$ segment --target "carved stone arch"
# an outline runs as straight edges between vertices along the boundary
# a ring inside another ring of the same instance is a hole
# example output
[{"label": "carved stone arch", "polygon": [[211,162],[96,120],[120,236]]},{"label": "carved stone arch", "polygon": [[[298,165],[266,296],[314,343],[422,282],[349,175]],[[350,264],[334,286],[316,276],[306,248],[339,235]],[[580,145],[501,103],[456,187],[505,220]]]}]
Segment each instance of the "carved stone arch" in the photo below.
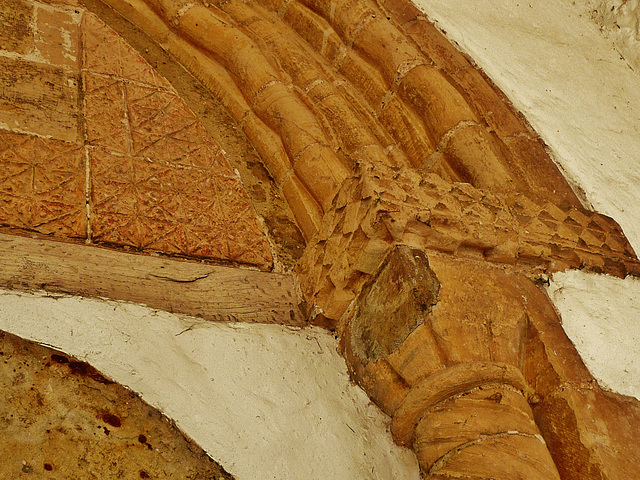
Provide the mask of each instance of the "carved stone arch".
[{"label": "carved stone arch", "polygon": [[[488,79],[458,52],[413,5],[405,1],[339,0],[182,2],[171,0],[107,0],[116,14],[97,1],[86,4],[128,33],[153,60],[169,59],[172,86],[88,12],[81,28],[83,57],[71,67],[43,48],[47,66],[31,77],[63,78],[68,86],[46,107],[24,107],[31,115],[22,130],[44,128],[39,135],[3,131],[3,160],[13,168],[29,161],[33,178],[48,177],[13,202],[29,208],[2,220],[9,232],[49,234],[77,243],[82,240],[117,248],[270,270],[296,266],[309,322],[337,331],[352,376],[393,420],[395,440],[416,449],[425,478],[508,478],[514,471],[525,478],[579,478],[586,471],[595,478],[609,467],[575,435],[589,430],[584,397],[625,403],[598,389],[561,329],[552,305],[535,284],[554,272],[574,267],[616,275],[639,274],[640,263],[616,222],[586,209],[545,152],[543,142]],[[253,320],[286,322],[304,324],[285,298],[274,315],[247,315]],[[179,269],[180,276],[151,275],[174,283],[190,283],[213,274]],[[237,156],[248,194],[212,135]],[[178,86],[195,107],[200,97],[206,105],[194,115],[175,91]],[[60,115],[58,123],[42,122],[42,113],[54,105]],[[45,159],[62,161],[67,168],[49,173]],[[265,218],[267,237],[253,208]],[[462,417],[469,421],[467,430],[455,422]],[[198,82],[185,81],[184,67]],[[623,433],[610,439],[621,446]]]}]

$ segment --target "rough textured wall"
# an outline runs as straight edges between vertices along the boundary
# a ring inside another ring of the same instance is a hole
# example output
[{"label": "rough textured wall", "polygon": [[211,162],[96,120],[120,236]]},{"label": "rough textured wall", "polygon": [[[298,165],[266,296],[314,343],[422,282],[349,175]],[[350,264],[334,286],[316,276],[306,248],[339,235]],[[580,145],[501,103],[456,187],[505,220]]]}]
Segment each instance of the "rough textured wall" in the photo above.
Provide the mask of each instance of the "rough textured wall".
[{"label": "rough textured wall", "polygon": [[[137,392],[148,402],[161,410],[237,479],[248,480],[334,479],[417,480],[419,476],[416,459],[410,450],[395,445],[388,431],[389,420],[349,378],[344,360],[338,355],[335,336],[320,329],[303,329],[274,325],[212,322],[122,302],[0,291],[0,329],[37,341],[50,343],[93,365],[110,378]],[[123,421],[123,427],[134,429],[137,422]],[[69,364],[53,366],[67,374]],[[183,479],[179,475],[152,478]],[[137,435],[142,432],[135,430],[134,444],[139,445]],[[88,390],[80,380],[80,392]],[[153,437],[147,434],[149,443],[154,444]],[[118,434],[112,428],[110,437]],[[35,386],[46,390],[46,385]]]},{"label": "rough textured wall", "polygon": [[620,53],[634,70],[640,74],[640,2],[636,0],[580,0],[582,1],[571,2],[592,18],[600,28],[604,35],[612,41]]},{"label": "rough textured wall", "polygon": [[0,404],[0,479],[40,478],[106,479],[110,478],[143,479],[177,478],[188,480],[202,479],[219,480],[232,478],[199,447],[185,437],[169,420],[130,391],[100,374],[94,367],[62,353],[0,331],[0,386],[2,393]]},{"label": "rough textured wall", "polygon": [[[611,457],[610,451],[629,445],[632,436],[599,408],[588,410],[581,398],[602,396],[565,337],[557,332],[558,318],[533,281],[544,282],[543,274],[573,266],[624,275],[637,270],[638,262],[616,223],[584,209],[547,155],[541,141],[484,76],[449,44],[409,2],[336,1],[264,2],[217,1],[205,4],[180,4],[169,0],[111,1],[112,5],[147,33],[207,87],[246,134],[289,205],[309,245],[299,268],[315,320],[337,328],[353,376],[382,408],[394,415],[394,434],[397,442],[414,446],[424,475],[433,478],[459,475],[507,478],[510,470],[540,478],[628,472],[629,464]],[[144,129],[155,131],[172,109],[154,109],[153,121],[137,122],[149,112],[130,103],[145,100],[119,71],[114,82],[86,90],[85,98],[106,99],[105,115],[95,115],[98,125],[105,121],[114,136],[86,128],[88,141],[124,159],[155,146]],[[407,269],[419,289],[433,290],[427,298],[415,293],[406,303],[392,285]],[[593,417],[606,424],[610,432],[602,446],[586,440],[596,434]],[[87,63],[88,72],[82,72],[82,85],[104,80],[90,70],[108,62]],[[419,253],[393,256],[409,243]],[[151,224],[135,230],[141,236],[155,233]],[[148,179],[134,177],[130,184],[143,187]],[[169,199],[174,191],[160,188],[159,195]],[[180,179],[159,169],[158,178]],[[448,433],[435,439],[433,425]],[[144,169],[133,161],[133,172]],[[609,400],[620,408],[620,398]],[[160,160],[165,152],[152,152]],[[470,422],[457,422],[461,414]],[[631,402],[629,420],[636,406]]]},{"label": "rough textured wall", "polygon": [[576,271],[567,271],[555,274],[548,290],[551,297],[562,316],[563,327],[580,353],[586,365],[604,388],[640,399],[640,358],[636,347],[640,338],[640,280],[630,276],[624,279],[601,275],[589,275]]}]

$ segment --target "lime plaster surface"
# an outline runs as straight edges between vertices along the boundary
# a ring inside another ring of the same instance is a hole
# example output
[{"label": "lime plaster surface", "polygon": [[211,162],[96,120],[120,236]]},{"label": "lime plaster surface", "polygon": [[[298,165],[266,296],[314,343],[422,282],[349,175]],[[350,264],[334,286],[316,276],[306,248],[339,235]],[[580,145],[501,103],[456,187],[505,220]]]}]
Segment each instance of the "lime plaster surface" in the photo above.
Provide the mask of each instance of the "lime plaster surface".
[{"label": "lime plaster surface", "polygon": [[395,445],[388,431],[389,419],[372,405],[364,392],[350,383],[344,360],[338,355],[334,337],[319,329],[297,330],[280,326],[237,323],[214,323],[120,302],[41,294],[31,294],[0,290],[0,329],[63,351],[91,364],[107,376],[136,392],[150,404],[160,409],[238,480],[283,479],[378,479],[419,480],[418,464],[412,451]]},{"label": "lime plaster surface", "polygon": [[640,73],[640,0],[574,0],[573,4],[598,25],[604,35],[612,41],[616,48],[635,71]]},{"label": "lime plaster surface", "polygon": [[416,0],[416,4],[491,77],[529,121],[550,147],[554,158],[566,173],[569,179],[580,186],[595,209],[616,219],[623,228],[635,250],[640,251],[640,223],[638,216],[640,173],[640,76],[633,72],[612,45],[600,32],[596,24],[568,2],[548,0],[506,0],[499,2],[488,0],[447,0]]},{"label": "lime plaster surface", "polygon": [[624,280],[606,275],[588,275],[578,271],[566,271],[554,275],[548,293],[561,314],[564,330],[574,343],[586,365],[602,386],[622,394],[640,398],[640,357],[638,349],[640,342],[640,279],[628,277]]}]

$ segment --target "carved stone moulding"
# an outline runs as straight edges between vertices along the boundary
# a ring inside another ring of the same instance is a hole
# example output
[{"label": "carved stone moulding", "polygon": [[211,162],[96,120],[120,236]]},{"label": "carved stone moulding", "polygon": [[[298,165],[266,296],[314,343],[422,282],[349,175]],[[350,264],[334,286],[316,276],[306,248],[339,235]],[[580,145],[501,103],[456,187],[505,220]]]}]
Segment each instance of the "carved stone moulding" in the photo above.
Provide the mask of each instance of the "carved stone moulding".
[{"label": "carved stone moulding", "polygon": [[483,189],[501,193],[523,193],[536,199],[542,188],[549,187],[549,199],[558,205],[576,206],[580,204],[544,150],[544,146],[523,119],[515,113],[501,93],[441,36],[422,14],[407,7],[363,0],[326,3],[309,1],[258,2],[224,1],[182,4],[167,0],[111,0],[106,2],[139,27],[204,84],[225,107],[250,140],[288,202],[307,241],[318,231],[323,215],[330,210],[335,195],[356,164],[378,163],[432,172],[450,182],[466,182]]},{"label": "carved stone moulding", "polygon": [[383,262],[394,245],[407,245],[424,251],[493,264],[508,266],[535,278],[568,268],[579,268],[621,276],[640,273],[640,264],[618,225],[606,216],[577,207],[561,207],[549,202],[537,202],[521,194],[505,195],[492,194],[463,183],[450,183],[433,174],[420,175],[411,169],[395,169],[381,164],[360,167],[356,175],[347,180],[336,197],[333,210],[326,214],[318,234],[309,245],[299,264],[303,293],[314,317],[334,327],[348,305],[358,294],[364,283]]}]

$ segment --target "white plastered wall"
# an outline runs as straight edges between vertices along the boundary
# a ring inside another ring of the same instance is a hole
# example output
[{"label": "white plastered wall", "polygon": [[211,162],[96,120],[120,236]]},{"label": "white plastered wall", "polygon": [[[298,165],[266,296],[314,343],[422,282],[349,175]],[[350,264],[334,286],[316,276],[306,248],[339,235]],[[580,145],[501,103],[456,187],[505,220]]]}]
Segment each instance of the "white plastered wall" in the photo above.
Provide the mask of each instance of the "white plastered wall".
[{"label": "white plastered wall", "polygon": [[609,38],[616,48],[635,71],[640,73],[640,0],[577,0],[572,3],[585,15],[591,18],[599,27],[604,35]]},{"label": "white plastered wall", "polygon": [[[491,0],[415,0],[416,4],[491,77],[529,121],[550,147],[554,159],[571,181],[582,188],[594,209],[617,219],[636,252],[640,252],[640,77],[619,54],[624,51],[634,58],[640,57],[640,49],[630,33],[633,28],[637,31],[639,9],[637,1],[602,0],[503,0],[499,2]],[[640,281],[629,278],[625,280],[579,272],[565,272],[554,275],[549,293],[562,317],[565,330],[576,346],[587,366],[602,385],[615,391],[640,398],[640,369],[637,345],[640,340]],[[623,46],[617,49],[602,31],[616,22],[629,26]],[[595,4],[610,14],[600,25],[595,24],[593,10]]]},{"label": "white plastered wall", "polygon": [[350,383],[344,360],[338,354],[334,337],[322,329],[293,329],[281,326],[238,323],[217,323],[173,314],[123,302],[54,295],[21,293],[0,290],[0,329],[63,351],[91,364],[110,378],[139,393],[144,400],[161,410],[238,480],[323,480],[328,478],[350,480],[419,480],[419,469],[413,451],[395,445],[388,430],[389,419],[374,406],[362,390]]}]

